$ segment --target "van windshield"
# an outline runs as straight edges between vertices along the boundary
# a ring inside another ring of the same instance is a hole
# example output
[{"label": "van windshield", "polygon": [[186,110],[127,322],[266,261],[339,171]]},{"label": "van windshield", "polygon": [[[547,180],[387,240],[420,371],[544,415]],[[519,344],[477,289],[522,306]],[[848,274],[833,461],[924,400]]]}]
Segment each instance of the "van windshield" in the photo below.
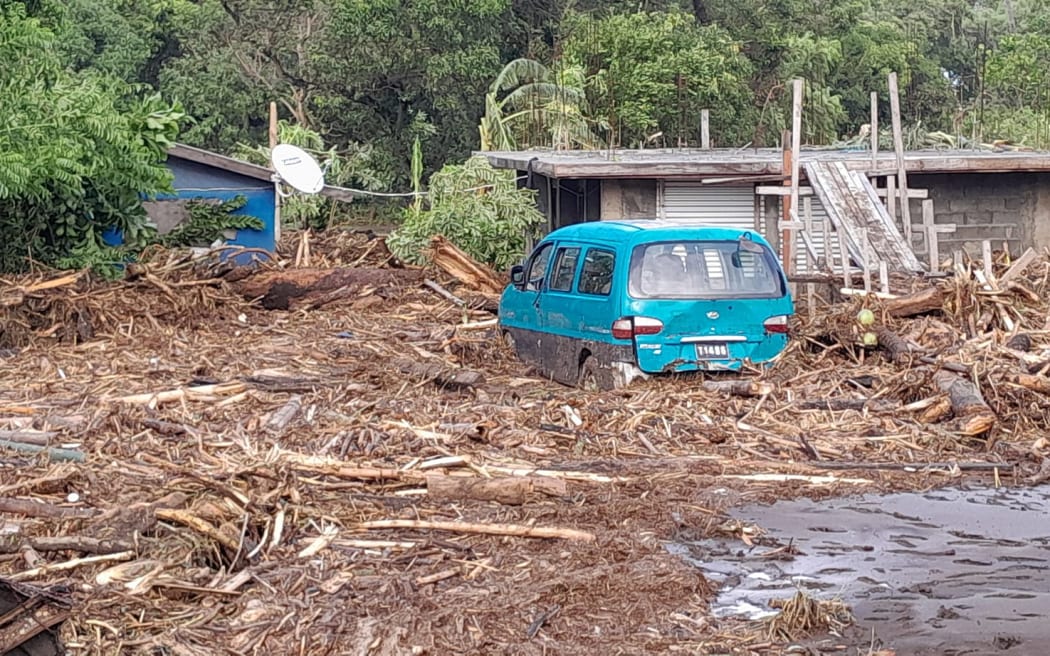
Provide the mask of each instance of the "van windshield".
[{"label": "van windshield", "polygon": [[784,295],[780,269],[775,257],[767,247],[761,246],[761,252],[742,251],[736,241],[676,241],[645,244],[637,246],[632,253],[629,277],[629,295],[635,298],[699,299],[716,298],[778,298]]}]

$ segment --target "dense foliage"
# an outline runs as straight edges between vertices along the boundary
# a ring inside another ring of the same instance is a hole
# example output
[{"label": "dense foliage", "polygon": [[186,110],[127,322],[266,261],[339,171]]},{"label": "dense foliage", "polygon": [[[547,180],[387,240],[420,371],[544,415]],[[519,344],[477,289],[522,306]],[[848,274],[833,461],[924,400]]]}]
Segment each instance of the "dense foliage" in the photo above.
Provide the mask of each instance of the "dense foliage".
[{"label": "dense foliage", "polygon": [[100,264],[120,257],[102,242],[101,234],[112,227],[121,230],[129,246],[142,245],[152,236],[139,195],[151,195],[170,189],[169,173],[160,163],[177,132],[183,113],[154,95],[138,94],[126,83],[95,69],[75,75],[60,56],[55,29],[48,27],[46,20],[61,20],[61,16],[32,17],[21,3],[0,3],[0,114],[6,118],[0,129],[0,271],[22,271],[29,260],[60,267]]},{"label": "dense foliage", "polygon": [[407,209],[404,224],[387,240],[391,251],[405,262],[421,263],[432,236],[443,235],[477,259],[504,271],[519,260],[528,236],[534,236],[544,217],[536,208],[533,190],[518,187],[512,172],[494,170],[484,157],[472,157],[461,165],[447,165],[431,176],[426,206],[419,204]]},{"label": "dense foliage", "polygon": [[[702,109],[711,110],[712,140],[718,146],[774,145],[789,122],[791,78],[806,79],[805,138],[809,143],[832,144],[857,135],[869,120],[869,92],[886,93],[886,74],[894,70],[901,76],[903,117],[912,131],[942,131],[949,142],[1008,140],[1036,147],[1050,147],[1050,7],[1040,0],[361,0],[0,0],[0,104],[6,123],[0,130],[0,269],[20,268],[28,257],[54,263],[107,258],[97,236],[105,226],[122,226],[134,241],[145,230],[137,198],[164,190],[167,182],[156,158],[181,126],[180,141],[221,151],[265,157],[268,103],[277,101],[286,131],[348,171],[339,181],[372,190],[406,191],[413,181],[413,151],[424,153],[424,173],[464,160],[476,149],[696,146]],[[316,225],[327,221],[328,206],[301,202],[296,220]],[[880,125],[888,125],[888,102],[882,102]]]}]

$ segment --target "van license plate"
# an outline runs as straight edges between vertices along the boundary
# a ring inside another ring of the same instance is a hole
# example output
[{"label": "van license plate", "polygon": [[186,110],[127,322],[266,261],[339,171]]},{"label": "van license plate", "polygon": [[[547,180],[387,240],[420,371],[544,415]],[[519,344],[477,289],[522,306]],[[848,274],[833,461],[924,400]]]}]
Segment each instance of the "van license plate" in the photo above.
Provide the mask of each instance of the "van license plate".
[{"label": "van license plate", "polygon": [[722,343],[699,343],[695,345],[697,359],[728,359],[728,349],[726,344]]}]

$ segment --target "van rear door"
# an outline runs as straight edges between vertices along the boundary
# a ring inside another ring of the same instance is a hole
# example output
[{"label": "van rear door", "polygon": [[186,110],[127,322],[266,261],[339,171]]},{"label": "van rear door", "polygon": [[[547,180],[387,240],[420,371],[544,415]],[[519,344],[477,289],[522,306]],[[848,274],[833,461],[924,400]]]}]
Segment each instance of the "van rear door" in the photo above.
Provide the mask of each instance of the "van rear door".
[{"label": "van rear door", "polygon": [[775,256],[764,246],[751,242],[744,249],[739,241],[676,241],[642,244],[633,250],[628,278],[628,298],[625,309],[633,324],[633,336],[639,368],[648,372],[738,368],[743,360],[764,361],[777,354],[786,343],[787,315],[793,312],[784,277]]}]

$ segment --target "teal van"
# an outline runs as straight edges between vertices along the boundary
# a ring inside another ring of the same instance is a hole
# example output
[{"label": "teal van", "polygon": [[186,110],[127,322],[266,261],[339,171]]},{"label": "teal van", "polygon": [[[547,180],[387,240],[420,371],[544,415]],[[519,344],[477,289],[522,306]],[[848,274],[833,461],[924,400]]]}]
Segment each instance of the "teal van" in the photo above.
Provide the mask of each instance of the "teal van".
[{"label": "teal van", "polygon": [[794,312],[785,274],[769,245],[757,232],[658,220],[588,222],[561,228],[544,237],[523,264],[512,268],[512,281],[502,295],[499,310],[500,333],[520,358],[537,366],[547,376],[565,384],[608,389],[625,385],[635,378],[649,374],[706,370],[737,370],[746,362],[763,364],[776,356],[787,346],[788,318]]}]

